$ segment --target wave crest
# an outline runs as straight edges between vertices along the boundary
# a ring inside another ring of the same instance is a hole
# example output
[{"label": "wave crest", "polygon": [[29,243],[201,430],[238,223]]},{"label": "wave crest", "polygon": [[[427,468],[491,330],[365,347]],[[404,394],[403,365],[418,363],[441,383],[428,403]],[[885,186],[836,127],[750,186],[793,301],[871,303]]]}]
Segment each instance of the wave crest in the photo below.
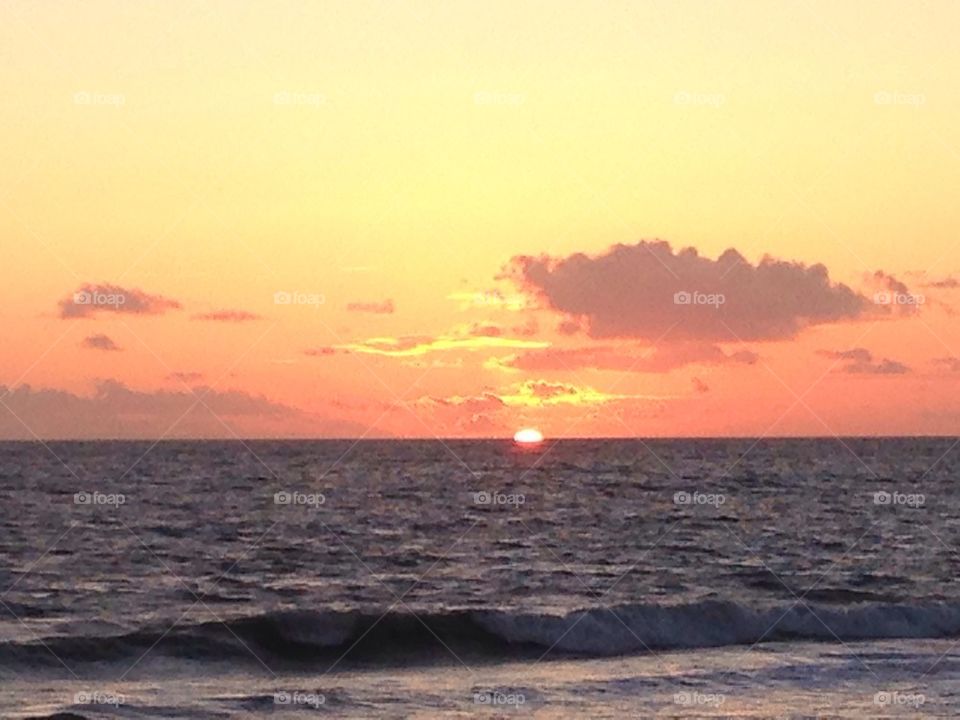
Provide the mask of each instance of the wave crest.
[{"label": "wave crest", "polygon": [[944,603],[917,604],[869,603],[839,607],[802,604],[758,608],[729,601],[713,600],[677,605],[638,604],[591,608],[562,615],[500,610],[460,610],[428,613],[388,612],[384,614],[332,611],[271,612],[234,620],[190,625],[167,632],[147,629],[123,635],[44,638],[43,643],[0,643],[0,661],[57,665],[59,657],[67,662],[120,660],[138,656],[151,647],[152,653],[199,661],[248,659],[254,663],[253,654],[279,662],[332,662],[344,656],[342,662],[384,664],[449,660],[449,653],[496,658],[551,655],[601,656],[790,640],[845,641],[896,638],[942,638],[960,635],[960,605]]}]

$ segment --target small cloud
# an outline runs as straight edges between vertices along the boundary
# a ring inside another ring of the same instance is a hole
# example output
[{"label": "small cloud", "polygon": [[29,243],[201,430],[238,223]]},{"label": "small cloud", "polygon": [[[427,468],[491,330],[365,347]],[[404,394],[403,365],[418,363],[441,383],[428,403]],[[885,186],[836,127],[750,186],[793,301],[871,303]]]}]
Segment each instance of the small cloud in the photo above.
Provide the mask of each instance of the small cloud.
[{"label": "small cloud", "polygon": [[70,296],[61,300],[59,304],[61,318],[73,318],[90,317],[100,312],[109,313],[140,314],[161,314],[169,310],[179,310],[182,306],[178,301],[158,295],[150,294],[138,289],[127,289],[113,284],[83,284]]},{"label": "small cloud", "polygon": [[960,372],[960,358],[954,357],[949,357],[935,358],[932,363],[943,367],[950,372]]},{"label": "small cloud", "polygon": [[393,314],[395,310],[394,304],[392,299],[388,299],[380,302],[352,302],[347,304],[346,308],[348,312],[355,312],[375,314]]},{"label": "small cloud", "polygon": [[195,383],[203,379],[204,373],[188,371],[186,372],[172,372],[167,375],[167,379],[187,384]]},{"label": "small cloud", "polygon": [[948,277],[941,280],[929,282],[925,286],[927,287],[941,289],[953,289],[960,288],[960,280],[953,277]]},{"label": "small cloud", "polygon": [[336,348],[328,346],[308,349],[304,351],[305,355],[313,357],[331,356],[337,353]]},{"label": "small cloud", "polygon": [[222,322],[230,322],[237,323],[263,319],[260,315],[242,310],[232,310],[227,309],[192,315],[192,320]]},{"label": "small cloud", "polygon": [[695,393],[700,394],[704,394],[709,392],[710,390],[709,386],[703,381],[699,378],[693,377],[691,381]]},{"label": "small cloud", "polygon": [[842,368],[842,372],[853,374],[884,375],[908,374],[911,370],[907,365],[891,359],[875,359],[872,353],[864,348],[854,348],[842,351],[820,350],[816,354],[833,359],[847,362]]},{"label": "small cloud", "polygon": [[106,351],[120,351],[121,349],[109,336],[102,334],[95,334],[85,338],[81,343],[84,348]]}]

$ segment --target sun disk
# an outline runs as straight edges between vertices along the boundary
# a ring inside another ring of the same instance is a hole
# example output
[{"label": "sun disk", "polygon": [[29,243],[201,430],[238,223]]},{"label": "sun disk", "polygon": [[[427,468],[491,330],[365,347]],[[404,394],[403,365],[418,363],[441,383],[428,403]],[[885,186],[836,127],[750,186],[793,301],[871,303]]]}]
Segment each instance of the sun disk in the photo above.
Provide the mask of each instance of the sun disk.
[{"label": "sun disk", "polygon": [[542,442],[543,436],[538,430],[531,428],[526,428],[517,431],[514,436],[514,442],[522,444],[533,444]]}]

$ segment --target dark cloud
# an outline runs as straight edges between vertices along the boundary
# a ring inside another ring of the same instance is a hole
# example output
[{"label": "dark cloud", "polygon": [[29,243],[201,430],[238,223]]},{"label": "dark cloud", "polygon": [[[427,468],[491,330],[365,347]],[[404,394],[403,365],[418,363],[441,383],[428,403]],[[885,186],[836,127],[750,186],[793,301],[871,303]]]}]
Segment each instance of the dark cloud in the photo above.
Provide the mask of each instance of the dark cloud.
[{"label": "dark cloud", "polygon": [[878,309],[872,300],[845,285],[832,282],[824,265],[808,265],[766,257],[754,266],[735,250],[727,250],[717,260],[701,257],[693,247],[675,252],[667,242],[643,240],[635,245],[616,245],[601,255],[589,256],[579,253],[564,258],[514,256],[504,273],[525,292],[536,296],[542,304],[585,326],[591,337],[631,337],[655,340],[664,337],[702,341],[775,340],[793,337],[806,326],[854,320]]},{"label": "dark cloud", "polygon": [[709,386],[703,381],[700,378],[694,377],[690,379],[694,389],[697,394],[704,394],[709,392],[710,390]]},{"label": "dark cloud", "polygon": [[98,313],[161,314],[169,310],[179,310],[182,306],[178,301],[158,295],[153,295],[138,289],[129,289],[111,284],[84,284],[70,295],[59,302],[60,318],[70,318],[91,317]]},{"label": "dark cloud", "polygon": [[891,375],[905,374],[911,372],[910,368],[906,365],[897,361],[888,359],[875,359],[872,353],[864,348],[855,348],[843,351],[821,350],[816,354],[832,359],[846,361],[842,368],[843,372],[854,374]]},{"label": "dark cloud", "polygon": [[948,277],[941,280],[928,283],[926,287],[941,289],[955,289],[960,287],[960,280],[952,277]]},{"label": "dark cloud", "polygon": [[394,304],[392,299],[388,299],[380,302],[352,302],[347,304],[347,311],[352,312],[357,312],[375,314],[393,314],[395,310]]},{"label": "dark cloud", "polygon": [[145,391],[133,389],[113,379],[97,382],[93,395],[79,395],[64,390],[33,388],[25,384],[11,389],[0,385],[0,439],[67,438],[117,438],[204,437],[218,438],[287,435],[293,436],[354,435],[366,429],[357,424],[323,418],[263,397],[236,390],[219,390],[201,387],[174,391],[167,390]]},{"label": "dark cloud", "polygon": [[85,338],[82,342],[82,347],[89,349],[93,349],[105,351],[120,351],[121,349],[109,336],[102,334],[95,334]]},{"label": "dark cloud", "polygon": [[262,319],[260,315],[246,311],[240,310],[219,310],[206,313],[192,315],[193,320],[224,322],[244,322]]}]

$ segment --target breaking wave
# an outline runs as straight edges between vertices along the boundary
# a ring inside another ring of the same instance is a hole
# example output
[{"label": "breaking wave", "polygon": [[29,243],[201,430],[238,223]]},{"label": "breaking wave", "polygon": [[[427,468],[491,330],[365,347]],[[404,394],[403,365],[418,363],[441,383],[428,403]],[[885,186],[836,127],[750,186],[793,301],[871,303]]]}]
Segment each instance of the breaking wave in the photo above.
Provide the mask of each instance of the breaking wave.
[{"label": "breaking wave", "polygon": [[123,635],[54,637],[33,643],[0,643],[0,662],[24,664],[120,660],[137,657],[146,652],[199,661],[233,661],[258,657],[275,661],[384,664],[451,659],[450,652],[493,659],[517,657],[606,656],[642,653],[654,650],[685,649],[791,640],[838,641],[903,638],[940,638],[960,635],[960,605],[941,603],[920,604],[866,603],[841,607],[797,604],[759,608],[728,601],[713,600],[677,605],[639,604],[592,608],[561,615],[500,610],[459,610],[429,613],[389,612],[384,614],[337,611],[278,611],[229,621],[203,623],[173,628],[145,629]]}]

